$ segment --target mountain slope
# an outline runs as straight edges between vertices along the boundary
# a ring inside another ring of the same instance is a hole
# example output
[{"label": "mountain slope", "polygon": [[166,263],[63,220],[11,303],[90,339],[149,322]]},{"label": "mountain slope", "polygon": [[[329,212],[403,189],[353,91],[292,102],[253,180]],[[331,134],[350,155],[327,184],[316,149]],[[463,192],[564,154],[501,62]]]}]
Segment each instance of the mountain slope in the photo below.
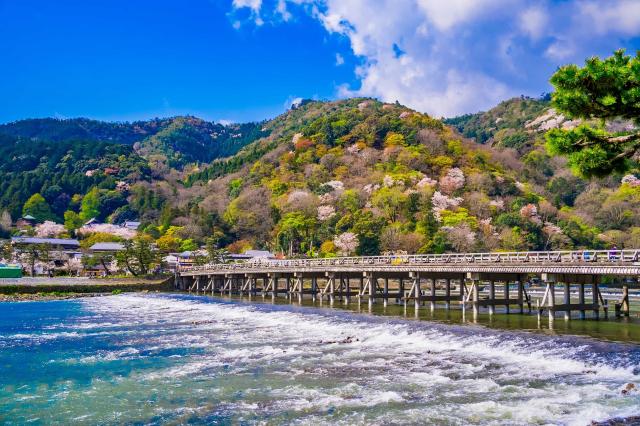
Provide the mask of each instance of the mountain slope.
[{"label": "mountain slope", "polygon": [[464,115],[444,120],[444,122],[456,128],[461,134],[482,144],[487,143],[509,148],[522,148],[532,141],[525,127],[526,123],[533,120],[551,106],[548,96],[539,99],[525,97],[513,98],[503,102],[488,111]]},{"label": "mountain slope", "polygon": [[[26,187],[23,194],[45,190],[60,183],[41,180],[49,175],[76,179],[78,188],[99,187],[91,193],[102,207],[101,216],[111,220],[127,217],[141,218],[146,233],[178,247],[177,238],[188,242],[188,247],[209,243],[235,251],[254,246],[294,255],[376,254],[386,252],[428,252],[490,250],[528,250],[640,246],[640,180],[633,175],[586,181],[573,176],[563,159],[550,157],[544,149],[544,132],[550,127],[576,124],[555,113],[544,100],[512,99],[485,113],[446,120],[449,125],[398,104],[389,104],[362,98],[328,102],[308,101],[261,125],[225,126],[226,136],[211,136],[219,128],[192,117],[174,118],[167,126],[131,145],[105,143],[104,152],[88,154],[86,146],[59,145],[71,161],[58,154],[32,155],[14,145],[4,156],[29,161],[7,162],[4,169],[11,177],[14,186],[2,188],[7,193]],[[225,158],[201,157],[214,158],[212,162],[191,161],[215,144],[206,143],[207,137],[229,142],[236,153]],[[77,212],[85,192],[70,193],[72,200],[62,207]],[[119,161],[124,156],[133,162],[131,170],[90,161]],[[9,195],[0,207],[19,205]],[[126,203],[113,193],[119,184]],[[114,146],[131,150],[114,156]],[[13,143],[42,143],[27,138]],[[483,144],[463,136],[460,131],[479,139]],[[98,181],[84,181],[97,173]],[[245,138],[235,146],[233,140]]]},{"label": "mountain slope", "polygon": [[195,117],[186,116],[133,122],[106,122],[81,118],[64,120],[48,118],[44,119],[28,119],[0,125],[0,134],[36,141],[95,141],[133,145],[140,155],[168,162],[171,166],[180,167],[192,162],[209,162],[217,158],[233,155],[244,146],[266,135],[260,123],[249,123],[224,125],[203,120]]}]

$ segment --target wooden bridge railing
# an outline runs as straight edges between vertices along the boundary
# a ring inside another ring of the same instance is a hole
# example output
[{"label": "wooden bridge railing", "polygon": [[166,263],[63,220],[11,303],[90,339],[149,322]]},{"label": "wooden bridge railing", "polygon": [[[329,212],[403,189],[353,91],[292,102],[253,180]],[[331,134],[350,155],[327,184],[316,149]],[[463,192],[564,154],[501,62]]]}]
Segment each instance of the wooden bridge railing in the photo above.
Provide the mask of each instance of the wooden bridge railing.
[{"label": "wooden bridge railing", "polygon": [[514,265],[525,264],[581,264],[585,265],[597,263],[632,265],[640,262],[640,249],[635,250],[588,250],[566,251],[512,252],[434,254],[349,257],[274,260],[264,259],[257,259],[240,263],[208,264],[189,267],[181,267],[180,272],[220,270],[248,270],[264,268],[315,268],[339,266],[367,266],[394,265],[403,266],[433,264],[439,265],[454,264],[510,264]]}]

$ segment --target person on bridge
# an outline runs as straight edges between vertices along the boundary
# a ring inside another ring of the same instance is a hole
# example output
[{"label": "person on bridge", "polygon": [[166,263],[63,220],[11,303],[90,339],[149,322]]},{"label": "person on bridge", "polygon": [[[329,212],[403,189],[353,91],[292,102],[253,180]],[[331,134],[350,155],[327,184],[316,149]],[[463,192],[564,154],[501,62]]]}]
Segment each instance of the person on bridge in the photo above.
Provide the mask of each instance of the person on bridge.
[{"label": "person on bridge", "polygon": [[614,245],[609,252],[609,259],[610,261],[614,261],[617,260],[618,256],[618,250],[616,245]]}]

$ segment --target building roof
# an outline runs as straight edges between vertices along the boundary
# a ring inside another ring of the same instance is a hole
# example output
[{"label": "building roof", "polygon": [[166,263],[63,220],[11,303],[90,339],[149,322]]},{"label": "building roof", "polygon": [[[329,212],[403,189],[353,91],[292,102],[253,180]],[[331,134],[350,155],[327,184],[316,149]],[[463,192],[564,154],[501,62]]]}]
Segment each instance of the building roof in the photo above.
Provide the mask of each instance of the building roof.
[{"label": "building roof", "polygon": [[133,230],[137,230],[139,227],[141,223],[142,222],[136,221],[125,221],[123,226],[126,228],[128,228]]},{"label": "building roof", "polygon": [[90,250],[95,251],[119,251],[124,249],[124,245],[120,243],[114,242],[99,242],[90,247]]},{"label": "building roof", "polygon": [[270,252],[265,250],[246,250],[243,254],[252,258],[272,258],[276,257]]},{"label": "building roof", "polygon": [[27,220],[35,220],[35,217],[34,217],[30,215],[24,215],[26,216],[22,217],[22,219]]},{"label": "building roof", "polygon": [[72,239],[45,238],[29,237],[12,237],[12,242],[18,244],[48,244],[56,246],[61,246],[80,247],[78,240]]}]

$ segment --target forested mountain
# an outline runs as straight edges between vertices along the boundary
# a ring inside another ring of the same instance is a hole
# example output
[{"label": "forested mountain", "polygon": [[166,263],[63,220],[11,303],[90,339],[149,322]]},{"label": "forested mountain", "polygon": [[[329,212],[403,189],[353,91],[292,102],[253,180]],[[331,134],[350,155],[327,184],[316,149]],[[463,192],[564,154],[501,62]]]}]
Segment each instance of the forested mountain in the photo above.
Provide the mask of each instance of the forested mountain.
[{"label": "forested mountain", "polygon": [[35,141],[57,142],[62,141],[97,141],[133,145],[135,150],[141,155],[165,162],[174,167],[181,167],[188,163],[197,162],[209,162],[215,159],[235,154],[239,149],[261,137],[266,135],[261,123],[249,123],[224,125],[189,116],[131,122],[106,122],[82,118],[74,119],[31,119],[0,125],[0,135],[12,136]]},{"label": "forested mountain", "polygon": [[[441,121],[399,105],[361,98],[329,102],[307,101],[272,120],[257,124],[223,126],[188,116],[129,125],[126,131],[115,124],[109,137],[95,129],[111,129],[108,124],[93,124],[91,143],[76,140],[79,130],[54,131],[50,122],[39,132],[25,130],[22,122],[0,127],[0,133],[10,134],[0,139],[1,209],[9,209],[14,219],[32,206],[22,208],[30,195],[41,193],[53,215],[66,218],[69,231],[97,211],[104,220],[142,219],[144,231],[158,240],[161,247],[186,247],[180,243],[189,240],[194,246],[207,243],[237,251],[247,247],[264,248],[293,255],[375,254],[387,251],[426,252],[478,250],[525,250],[640,245],[640,181],[633,174],[586,180],[573,175],[563,158],[551,157],[545,149],[544,133],[551,128],[576,125],[551,109],[547,99],[516,98],[502,103],[491,111]],[[68,131],[74,136],[68,139],[62,136]],[[147,133],[130,130],[136,126]],[[65,120],[61,129],[71,126]]]}]

